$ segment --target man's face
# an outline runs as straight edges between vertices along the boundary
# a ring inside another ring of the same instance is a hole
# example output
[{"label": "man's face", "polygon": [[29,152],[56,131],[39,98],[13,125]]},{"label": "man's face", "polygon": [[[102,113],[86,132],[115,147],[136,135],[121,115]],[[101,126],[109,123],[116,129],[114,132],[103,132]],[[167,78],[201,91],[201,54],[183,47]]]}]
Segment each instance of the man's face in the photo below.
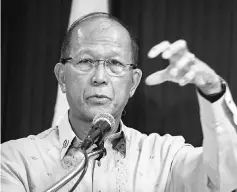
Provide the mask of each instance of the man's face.
[{"label": "man's face", "polygon": [[[97,113],[111,113],[115,118],[120,117],[125,106],[128,100],[133,94],[141,78],[141,71],[138,69],[133,70],[128,68],[123,76],[110,76],[106,71],[103,64],[98,65],[95,69],[85,74],[80,73],[76,67],[70,62],[63,66],[64,76],[65,90],[71,113],[75,116],[85,120],[91,121]],[[104,60],[116,60],[124,64],[131,64],[132,62],[131,42],[127,31],[117,23],[104,18],[97,18],[85,22],[73,30],[70,48],[70,56],[75,61],[83,59]]]}]

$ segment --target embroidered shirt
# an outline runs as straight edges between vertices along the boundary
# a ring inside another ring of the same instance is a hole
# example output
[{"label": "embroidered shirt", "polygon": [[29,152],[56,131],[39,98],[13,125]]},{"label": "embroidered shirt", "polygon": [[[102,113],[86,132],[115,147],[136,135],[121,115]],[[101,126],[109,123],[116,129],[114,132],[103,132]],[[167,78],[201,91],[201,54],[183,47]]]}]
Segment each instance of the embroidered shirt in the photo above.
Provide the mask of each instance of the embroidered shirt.
[{"label": "embroidered shirt", "polygon": [[[81,182],[77,187],[75,191],[86,192],[94,191],[99,192],[123,191],[150,192],[154,191],[163,192],[176,192],[191,191],[189,192],[219,191],[224,192],[231,191],[237,188],[237,109],[232,99],[228,87],[226,92],[218,101],[211,103],[198,94],[200,109],[201,122],[204,136],[203,147],[195,148],[190,145],[185,143],[183,137],[179,136],[173,137],[167,134],[163,136],[155,133],[148,135],[143,134],[131,128],[126,127],[121,121],[120,132],[113,135],[105,141],[105,147],[107,151],[107,155],[100,160],[100,162],[90,159],[87,171]],[[1,177],[2,187],[1,191],[7,192],[11,191],[24,192],[40,192],[44,191],[54,184],[76,167],[82,160],[83,156],[79,149],[81,141],[76,136],[71,127],[66,114],[58,126],[49,129],[37,135],[32,135],[26,138],[9,141],[1,145],[1,151],[2,157],[1,166],[2,170]],[[79,175],[59,190],[60,191],[69,191],[78,179]]]}]

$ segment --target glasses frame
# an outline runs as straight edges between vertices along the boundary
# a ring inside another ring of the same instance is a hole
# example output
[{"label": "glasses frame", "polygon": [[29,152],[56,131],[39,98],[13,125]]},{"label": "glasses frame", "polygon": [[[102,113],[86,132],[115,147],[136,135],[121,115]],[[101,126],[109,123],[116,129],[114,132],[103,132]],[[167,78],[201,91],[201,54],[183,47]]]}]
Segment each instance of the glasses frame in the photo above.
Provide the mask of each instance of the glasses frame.
[{"label": "glasses frame", "polygon": [[[62,58],[60,59],[60,63],[65,64],[69,62],[70,60],[74,60],[73,59],[72,57],[67,57],[69,58]],[[128,66],[132,68],[133,69],[137,69],[137,67],[138,69],[137,64],[123,64],[125,67]],[[95,66],[99,65],[100,62],[103,61],[103,64],[105,68],[106,61],[109,61],[107,60],[95,60],[98,64]],[[116,76],[121,76],[119,75],[113,75]]]}]

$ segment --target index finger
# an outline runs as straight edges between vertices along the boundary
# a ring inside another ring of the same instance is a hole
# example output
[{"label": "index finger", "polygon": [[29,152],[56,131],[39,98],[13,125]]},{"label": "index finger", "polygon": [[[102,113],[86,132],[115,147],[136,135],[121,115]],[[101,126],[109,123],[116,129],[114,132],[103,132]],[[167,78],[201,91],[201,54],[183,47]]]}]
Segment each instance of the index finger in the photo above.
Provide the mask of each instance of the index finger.
[{"label": "index finger", "polygon": [[164,41],[152,47],[148,53],[148,57],[150,58],[154,58],[156,57],[161,53],[168,49],[170,45],[169,41]]},{"label": "index finger", "polygon": [[178,53],[182,53],[182,54],[186,51],[188,50],[186,41],[181,39],[182,40],[178,40],[173,43],[169,46],[169,49],[165,50],[163,54],[162,53],[162,58],[164,59],[168,59],[174,55]]}]

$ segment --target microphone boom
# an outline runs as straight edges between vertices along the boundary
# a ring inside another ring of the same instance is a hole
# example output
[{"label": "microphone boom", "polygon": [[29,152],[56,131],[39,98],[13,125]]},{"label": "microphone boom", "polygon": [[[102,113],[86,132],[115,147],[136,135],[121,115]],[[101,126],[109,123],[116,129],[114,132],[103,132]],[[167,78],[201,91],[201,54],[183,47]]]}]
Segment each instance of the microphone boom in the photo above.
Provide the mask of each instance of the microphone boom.
[{"label": "microphone boom", "polygon": [[116,130],[115,126],[115,122],[114,118],[111,114],[107,113],[98,113],[94,118],[92,123],[92,127],[89,132],[87,136],[84,140],[81,147],[82,149],[86,150],[95,143],[96,144],[100,144],[106,137],[109,133],[114,133]]}]

